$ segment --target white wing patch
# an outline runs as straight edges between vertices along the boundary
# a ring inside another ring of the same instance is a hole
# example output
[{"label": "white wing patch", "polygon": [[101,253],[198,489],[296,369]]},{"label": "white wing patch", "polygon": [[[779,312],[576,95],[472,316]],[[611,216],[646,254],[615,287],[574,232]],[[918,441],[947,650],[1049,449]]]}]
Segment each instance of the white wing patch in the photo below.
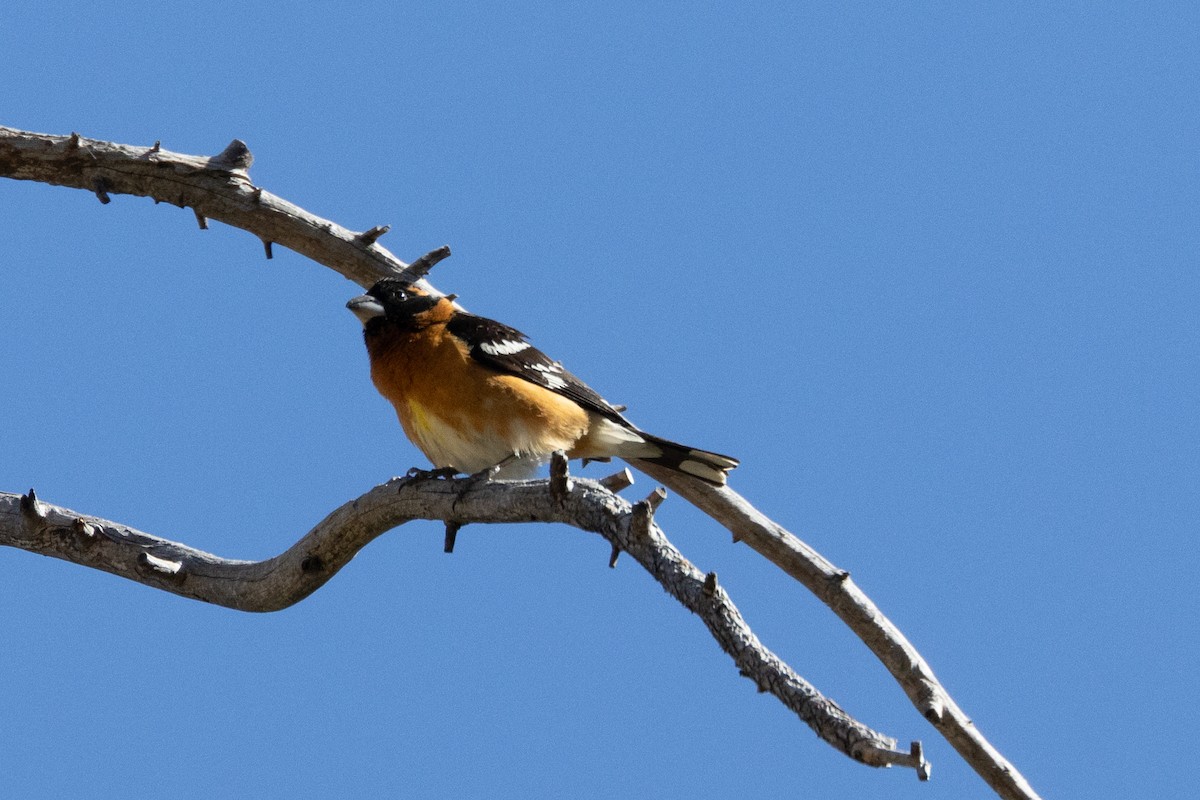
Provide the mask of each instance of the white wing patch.
[{"label": "white wing patch", "polygon": [[527,342],[516,340],[500,340],[502,341],[484,342],[479,345],[480,349],[485,353],[492,356],[497,356],[512,355],[527,349],[532,346]]},{"label": "white wing patch", "polygon": [[550,363],[546,364],[529,364],[525,365],[527,369],[537,372],[541,380],[548,388],[556,390],[565,388],[568,384],[560,375],[563,371],[562,365],[556,363]]}]

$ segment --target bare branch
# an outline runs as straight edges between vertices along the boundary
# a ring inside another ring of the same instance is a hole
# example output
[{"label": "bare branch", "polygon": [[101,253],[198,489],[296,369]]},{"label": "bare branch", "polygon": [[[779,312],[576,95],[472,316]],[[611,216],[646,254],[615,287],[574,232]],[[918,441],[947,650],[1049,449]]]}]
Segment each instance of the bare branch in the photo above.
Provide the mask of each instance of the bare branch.
[{"label": "bare branch", "polygon": [[453,553],[458,532],[463,527],[463,523],[455,521],[445,521],[445,534],[443,551],[448,554]]},{"label": "bare branch", "polygon": [[1013,800],[1026,800],[1039,797],[1021,774],[991,745],[949,695],[914,646],[851,579],[849,572],[839,569],[789,531],[762,514],[728,486],[719,488],[651,463],[636,461],[633,465],[674,490],[731,531],[735,541],[742,541],[809,589],[853,630],[893,675],[922,715],[927,718],[1000,797]]},{"label": "bare branch", "polygon": [[[360,235],[313,215],[251,184],[245,171],[252,159],[244,145],[236,141],[221,155],[208,159],[164,151],[158,144],[148,149],[86,139],[75,133],[65,137],[29,133],[0,127],[0,176],[69,186],[97,193],[102,201],[111,194],[133,194],[192,208],[201,224],[210,217],[254,233],[265,243],[276,242],[329,267],[365,287],[379,278],[403,273],[407,266],[378,244],[379,227]],[[634,464],[706,512],[734,534],[815,593],[856,632],[891,672],[921,712],[1002,798],[1038,798],[1021,774],[991,746],[949,696],[915,648],[850,579],[848,573],[837,568],[788,531],[767,518],[730,488],[716,488],[645,462]],[[916,748],[901,761],[924,771],[924,762]],[[327,562],[313,555],[303,573],[320,573]],[[624,545],[613,541],[612,564]]]},{"label": "bare branch", "polygon": [[698,615],[741,672],[792,710],[824,740],[856,760],[874,766],[913,765],[911,753],[895,749],[895,740],[862,725],[810,685],[757,639],[724,589],[686,560],[653,522],[654,499],[632,505],[592,480],[572,480],[566,489],[551,487],[551,481],[483,482],[471,479],[445,480],[420,477],[392,479],[335,510],[288,550],[270,559],[254,562],[225,559],[115,523],[43,503],[33,495],[0,494],[0,544],[35,552],[105,571],[164,591],[244,611],[268,612],[282,609],[303,599],[329,580],[367,543],[387,531],[413,519],[447,520],[447,529],[470,523],[559,522],[602,535],[612,546],[628,552],[679,602]]},{"label": "bare branch", "polygon": [[369,246],[373,244],[386,233],[390,231],[390,225],[374,226],[370,229],[359,234],[358,238],[364,245]]},{"label": "bare branch", "polygon": [[412,280],[424,279],[435,265],[451,255],[449,246],[443,245],[413,261],[406,270],[407,277]]},{"label": "bare branch", "polygon": [[252,233],[263,241],[269,257],[269,243],[275,242],[330,268],[366,288],[382,277],[402,274],[408,266],[375,241],[381,233],[370,239],[312,214],[252,184],[247,171],[253,159],[245,144],[235,139],[222,153],[209,158],[171,152],[158,145],[149,149],[84,138],[75,133],[68,137],[34,133],[0,127],[0,176],[66,186],[93,192],[106,204],[113,195],[124,194],[149,197],[156,201],[193,209],[201,228],[207,228],[207,220],[217,220]]}]

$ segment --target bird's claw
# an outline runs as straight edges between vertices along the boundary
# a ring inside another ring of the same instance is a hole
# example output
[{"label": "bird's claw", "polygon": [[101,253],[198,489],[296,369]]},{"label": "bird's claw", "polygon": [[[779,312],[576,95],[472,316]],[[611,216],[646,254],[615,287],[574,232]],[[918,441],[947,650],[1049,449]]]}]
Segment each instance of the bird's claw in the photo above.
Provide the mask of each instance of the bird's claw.
[{"label": "bird's claw", "polygon": [[480,485],[491,481],[500,471],[502,464],[498,464],[467,476],[464,480],[464,484],[463,491],[469,491]]},{"label": "bird's claw", "polygon": [[496,465],[485,469],[467,476],[461,480],[454,500],[451,506],[452,510],[457,509],[459,501],[467,494],[471,492],[478,487],[491,481],[500,469],[500,465]]},{"label": "bird's claw", "polygon": [[459,472],[452,467],[433,468],[428,470],[416,467],[412,467],[405,475],[405,479],[410,481],[415,480],[443,480],[453,478]]}]

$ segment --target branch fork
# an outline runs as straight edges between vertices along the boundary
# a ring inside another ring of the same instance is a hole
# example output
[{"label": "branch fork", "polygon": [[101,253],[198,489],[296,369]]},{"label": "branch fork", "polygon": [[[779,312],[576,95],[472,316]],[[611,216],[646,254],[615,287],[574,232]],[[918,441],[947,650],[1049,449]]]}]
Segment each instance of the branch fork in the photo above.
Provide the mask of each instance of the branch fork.
[{"label": "branch fork", "polygon": [[[592,504],[579,505],[581,497],[608,497],[633,482],[627,470],[597,482],[570,479],[564,471],[555,484],[493,483],[456,498],[445,494],[444,482],[425,482],[397,493],[393,484],[384,484],[394,504],[413,503],[402,516],[393,505],[375,501],[376,490],[335,511],[288,551],[264,562],[232,562],[112,523],[43,505],[32,491],[24,496],[0,494],[0,543],[75,561],[176,593],[245,610],[268,611],[298,602],[329,579],[357,549],[386,529],[415,518],[485,522],[524,521],[530,516],[505,517],[531,491],[540,492],[545,521],[565,521],[568,514],[582,513],[585,520],[599,519]],[[275,242],[330,268],[364,288],[389,275],[424,281],[430,269],[450,253],[444,246],[407,265],[377,243],[387,225],[357,233],[316,216],[252,184],[247,171],[254,161],[246,144],[235,139],[221,153],[209,158],[170,152],[157,143],[149,149],[87,139],[77,134],[53,136],[0,127],[0,176],[67,186],[93,192],[103,204],[124,193],[192,209],[202,230],[212,218],[257,235],[269,259]],[[848,576],[784,528],[767,518],[729,487],[714,487],[647,462],[633,461],[638,468],[724,525],[733,535],[810,589],[861,638],[903,687],[913,703],[1001,798],[1038,798],[1021,774],[988,742],[947,693],[918,652]],[[652,518],[664,496],[656,493],[625,509],[621,525],[600,532],[612,543],[611,566],[622,549],[658,577],[657,569],[678,580],[678,599],[709,622],[700,609],[714,608],[741,625],[710,625],[710,630],[744,673],[752,674],[772,657],[753,639],[728,638],[745,627],[734,607],[717,602],[726,596],[713,573],[699,573],[667,543]],[[820,714],[813,710],[827,702],[779,661],[770,676],[753,679],[789,705],[825,739],[865,764],[910,766],[926,779],[930,770],[918,743],[903,753],[888,737],[822,721],[845,714],[835,705]],[[70,536],[46,536],[48,531],[66,531]],[[452,548],[453,536],[447,523],[447,544]],[[362,510],[355,504],[371,499]]]}]

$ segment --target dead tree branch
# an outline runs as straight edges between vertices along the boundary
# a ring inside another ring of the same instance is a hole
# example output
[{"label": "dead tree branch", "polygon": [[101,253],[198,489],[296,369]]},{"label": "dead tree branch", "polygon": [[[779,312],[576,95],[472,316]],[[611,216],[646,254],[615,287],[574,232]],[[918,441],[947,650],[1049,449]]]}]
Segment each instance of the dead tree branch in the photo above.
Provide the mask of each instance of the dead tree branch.
[{"label": "dead tree branch", "polygon": [[[252,159],[244,144],[236,140],[220,156],[207,158],[171,153],[158,146],[139,148],[86,139],[76,134],[67,137],[36,134],[0,127],[0,176],[70,186],[95,193],[104,203],[114,194],[133,194],[192,208],[201,224],[210,217],[255,234],[265,243],[277,242],[329,267],[364,287],[381,277],[402,272],[408,267],[376,243],[387,227],[377,226],[358,234],[311,214],[253,185],[246,171]],[[919,710],[999,795],[1012,800],[1038,798],[1026,780],[979,732],[950,697],[916,649],[849,578],[848,573],[836,567],[729,488],[715,488],[648,464],[638,462],[636,466],[698,506],[732,533],[812,591],[848,624],[890,671]]]},{"label": "dead tree branch", "polygon": [[359,233],[312,214],[252,184],[247,171],[254,160],[245,144],[236,139],[220,154],[210,157],[188,155],[164,150],[159,142],[147,148],[88,139],[74,133],[67,137],[39,134],[0,127],[0,176],[76,188],[95,193],[102,203],[110,202],[112,195],[128,194],[193,210],[201,230],[211,218],[257,235],[270,254],[270,244],[275,242],[334,270],[366,288],[382,277],[401,274],[409,266],[377,243],[389,226],[376,226]]},{"label": "dead tree branch", "polygon": [[810,590],[854,631],[891,673],[920,712],[1002,798],[1037,798],[1036,793],[1023,777],[980,732],[952,698],[913,645],[852,580],[849,572],[839,569],[789,531],[765,516],[729,487],[715,487],[650,463],[636,462],[637,468],[667,485],[730,530],[736,542],[744,542]]},{"label": "dead tree branch", "polygon": [[459,527],[470,523],[557,522],[602,535],[614,548],[629,553],[673,597],[697,615],[742,673],[793,711],[823,739],[855,760],[874,766],[904,765],[926,770],[918,745],[910,752],[896,750],[895,741],[857,722],[803,679],[758,640],[712,572],[706,576],[682,556],[653,521],[653,502],[648,499],[632,505],[595,481],[567,479],[509,483],[435,479],[424,477],[394,479],[337,508],[288,550],[272,558],[255,562],[226,559],[114,523],[41,502],[32,491],[25,496],[0,493],[0,543],[95,568],[171,593],[244,611],[273,612],[299,602],[327,582],[360,550],[379,535],[414,519],[444,520]]}]

